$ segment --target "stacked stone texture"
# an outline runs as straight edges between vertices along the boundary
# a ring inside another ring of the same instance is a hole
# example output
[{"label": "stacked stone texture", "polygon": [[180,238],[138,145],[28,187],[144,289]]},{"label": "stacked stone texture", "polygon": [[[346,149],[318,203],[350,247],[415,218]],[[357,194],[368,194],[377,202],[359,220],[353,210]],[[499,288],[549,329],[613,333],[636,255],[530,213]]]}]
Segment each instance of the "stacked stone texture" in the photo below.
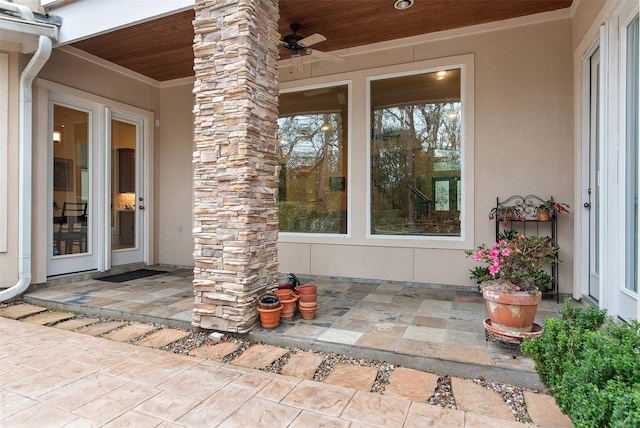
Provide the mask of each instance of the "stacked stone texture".
[{"label": "stacked stone texture", "polygon": [[194,115],[195,150],[194,155],[194,289],[195,299],[192,325],[196,327],[242,333],[248,331],[258,320],[257,297],[275,287],[278,268],[276,243],[278,230],[276,198],[278,187],[277,156],[278,80],[276,66],[279,36],[277,30],[278,0],[197,0],[195,4],[194,39],[195,100]]}]

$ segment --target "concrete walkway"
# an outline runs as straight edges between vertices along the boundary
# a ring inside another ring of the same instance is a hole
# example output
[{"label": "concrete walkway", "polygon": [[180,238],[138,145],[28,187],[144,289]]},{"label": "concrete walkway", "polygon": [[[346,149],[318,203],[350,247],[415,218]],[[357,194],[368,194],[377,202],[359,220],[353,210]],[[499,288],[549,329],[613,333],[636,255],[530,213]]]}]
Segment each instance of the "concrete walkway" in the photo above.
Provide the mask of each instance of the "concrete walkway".
[{"label": "concrete walkway", "polygon": [[[247,349],[229,364],[215,361],[236,351],[233,343],[225,342],[193,349],[190,356],[175,354],[157,349],[183,337],[185,332],[177,329],[152,330],[147,324],[94,323],[33,305],[18,305],[3,309],[0,320],[0,426],[23,427],[50,427],[133,426],[138,427],[211,426],[232,427],[265,426],[313,427],[318,426],[357,427],[521,427],[497,393],[460,378],[452,378],[452,386],[458,410],[445,409],[426,403],[437,381],[436,375],[410,369],[396,368],[383,395],[369,392],[376,374],[368,367],[337,365],[323,383],[309,380],[320,362],[313,354],[301,353],[290,359],[281,371],[291,376],[273,374],[261,370],[283,355],[283,348],[258,344]],[[553,427],[572,426],[567,418],[561,414],[550,396],[530,393],[529,413],[536,425]]]}]

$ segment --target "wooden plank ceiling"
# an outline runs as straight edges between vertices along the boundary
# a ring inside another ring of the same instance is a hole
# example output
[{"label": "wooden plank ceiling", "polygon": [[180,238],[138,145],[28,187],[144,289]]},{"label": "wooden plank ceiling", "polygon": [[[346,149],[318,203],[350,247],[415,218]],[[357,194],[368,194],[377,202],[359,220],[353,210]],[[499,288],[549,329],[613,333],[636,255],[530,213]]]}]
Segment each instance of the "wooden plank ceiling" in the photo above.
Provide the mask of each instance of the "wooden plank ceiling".
[{"label": "wooden plank ceiling", "polygon": [[[326,52],[401,38],[502,20],[571,7],[572,0],[416,0],[413,6],[403,11],[393,9],[394,0],[342,0],[280,0],[279,31],[281,35],[290,34],[289,24],[296,22],[302,24],[298,34],[305,36],[318,32],[328,39],[312,47]],[[125,28],[74,43],[74,47],[159,81],[193,76],[193,54],[192,49],[194,12],[191,10]],[[288,53],[284,52],[280,58],[288,58]]]}]

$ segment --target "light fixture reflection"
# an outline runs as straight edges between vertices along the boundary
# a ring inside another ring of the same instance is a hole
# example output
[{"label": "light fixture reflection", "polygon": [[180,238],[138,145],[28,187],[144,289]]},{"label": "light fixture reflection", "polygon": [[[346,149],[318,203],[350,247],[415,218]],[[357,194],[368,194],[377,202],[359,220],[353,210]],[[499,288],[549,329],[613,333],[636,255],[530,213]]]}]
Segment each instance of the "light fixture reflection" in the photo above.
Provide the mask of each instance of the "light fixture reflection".
[{"label": "light fixture reflection", "polygon": [[61,141],[61,133],[58,131],[53,131],[52,137],[53,143],[60,143]]},{"label": "light fixture reflection", "polygon": [[437,80],[443,80],[445,77],[447,73],[447,71],[442,70],[437,72],[436,75]]},{"label": "light fixture reflection", "polygon": [[414,0],[396,0],[394,4],[394,8],[398,10],[404,10],[412,6],[414,2]]}]

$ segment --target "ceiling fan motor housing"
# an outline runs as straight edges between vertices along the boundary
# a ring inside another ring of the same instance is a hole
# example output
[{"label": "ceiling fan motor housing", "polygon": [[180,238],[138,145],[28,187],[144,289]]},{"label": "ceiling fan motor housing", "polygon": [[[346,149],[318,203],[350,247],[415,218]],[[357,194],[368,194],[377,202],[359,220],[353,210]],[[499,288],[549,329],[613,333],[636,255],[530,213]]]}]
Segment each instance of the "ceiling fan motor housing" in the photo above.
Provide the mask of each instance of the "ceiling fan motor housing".
[{"label": "ceiling fan motor housing", "polygon": [[300,29],[300,24],[296,23],[290,24],[290,28],[294,34],[287,35],[283,37],[283,42],[285,42],[291,51],[298,51],[304,49],[304,46],[300,45],[299,41],[304,38],[296,33]]},{"label": "ceiling fan motor housing", "polygon": [[302,47],[298,43],[303,37],[299,35],[295,34],[291,34],[283,37],[283,41],[292,49],[301,49]]}]

